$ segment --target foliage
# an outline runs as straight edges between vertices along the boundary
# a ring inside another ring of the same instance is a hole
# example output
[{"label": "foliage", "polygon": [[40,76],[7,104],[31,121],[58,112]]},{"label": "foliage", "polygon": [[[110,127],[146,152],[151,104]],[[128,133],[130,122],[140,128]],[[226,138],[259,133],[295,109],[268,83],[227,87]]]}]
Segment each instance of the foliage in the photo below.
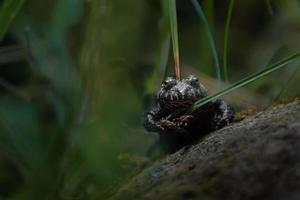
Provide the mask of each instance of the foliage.
[{"label": "foliage", "polygon": [[203,22],[205,31],[206,31],[209,42],[211,49],[213,55],[215,68],[217,80],[221,81],[221,69],[218,56],[217,49],[215,44],[214,37],[211,30],[210,31],[210,27],[203,11],[198,1],[196,0],[191,0],[195,8],[198,15],[202,21]]},{"label": "foliage", "polygon": [[0,41],[2,41],[9,27],[18,13],[23,4],[24,4],[25,0],[4,0],[0,5]]},{"label": "foliage", "polygon": [[249,76],[241,80],[234,83],[230,86],[213,95],[209,96],[206,97],[194,103],[192,107],[189,112],[192,112],[202,106],[216,99],[217,98],[227,94],[240,88],[257,80],[267,75],[288,65],[289,64],[299,60],[300,58],[300,53],[298,53],[284,59],[265,68],[252,75]]},{"label": "foliage", "polygon": [[223,60],[224,76],[225,82],[229,82],[228,75],[228,51],[229,35],[230,27],[232,16],[233,9],[235,1],[234,0],[230,0],[230,2],[227,15],[225,30],[224,39]]},{"label": "foliage", "polygon": [[[267,2],[250,0],[234,5],[234,15],[231,14],[233,5],[223,1],[161,1],[157,0],[149,1],[131,0],[121,1],[95,0],[91,1],[75,0],[26,0],[6,0],[1,3],[0,16],[0,35],[3,39],[0,48],[0,150],[0,199],[105,199],[129,176],[132,169],[139,170],[147,161],[143,156],[153,139],[141,126],[142,112],[153,103],[154,94],[165,76],[173,75],[173,63],[169,57],[171,34],[177,64],[179,64],[179,47],[182,76],[192,73],[199,76],[209,89],[221,76],[217,52],[220,42],[224,42],[223,63],[225,59],[232,86],[203,100],[207,101],[251,83],[239,96],[246,94],[259,103],[270,104],[276,98],[293,97],[299,95],[299,90],[295,86],[299,81],[298,63],[294,63],[295,68],[282,68],[287,64],[297,60],[298,54],[271,65],[265,69],[257,68],[291,53],[299,51],[299,11],[296,0]],[[211,71],[212,67],[207,60],[214,60],[217,78],[204,76],[203,72]],[[142,161],[132,165],[132,158],[119,156],[127,154]],[[263,80],[259,78],[272,72],[276,75]],[[200,17],[203,25],[199,26],[196,14]],[[253,75],[241,80],[250,71]],[[197,102],[196,106],[201,106],[202,102]],[[240,101],[240,109],[245,107]],[[266,8],[273,12],[266,12]],[[274,72],[280,68],[280,72]]]},{"label": "foliage", "polygon": [[180,64],[179,53],[178,36],[177,19],[176,2],[176,0],[168,0],[169,4],[169,9],[170,21],[171,29],[170,27],[172,38],[173,46],[174,58],[175,64],[175,68],[176,78],[179,79],[180,79]]}]

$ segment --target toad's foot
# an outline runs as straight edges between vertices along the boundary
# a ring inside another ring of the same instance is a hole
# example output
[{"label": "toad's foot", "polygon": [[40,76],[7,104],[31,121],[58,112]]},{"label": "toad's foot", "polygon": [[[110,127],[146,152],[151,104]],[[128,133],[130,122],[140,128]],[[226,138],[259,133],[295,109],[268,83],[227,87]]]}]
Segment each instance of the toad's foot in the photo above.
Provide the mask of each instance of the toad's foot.
[{"label": "toad's foot", "polygon": [[178,118],[173,119],[173,122],[179,127],[184,128],[188,126],[192,119],[193,121],[194,117],[191,115],[183,115]]}]

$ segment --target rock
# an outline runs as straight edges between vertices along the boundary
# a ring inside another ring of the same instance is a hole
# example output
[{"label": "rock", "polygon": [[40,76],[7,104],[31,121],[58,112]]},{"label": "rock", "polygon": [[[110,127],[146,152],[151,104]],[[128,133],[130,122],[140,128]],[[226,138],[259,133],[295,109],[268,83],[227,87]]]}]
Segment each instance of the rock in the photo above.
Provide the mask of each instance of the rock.
[{"label": "rock", "polygon": [[159,160],[155,162],[125,184],[111,199],[147,199],[151,200],[156,199],[172,200],[181,199],[203,199],[212,200],[221,199],[230,200],[265,199],[296,200],[300,199],[300,101],[297,100],[289,104],[276,106],[240,121],[208,135],[197,143],[189,147],[186,147],[173,154]]}]

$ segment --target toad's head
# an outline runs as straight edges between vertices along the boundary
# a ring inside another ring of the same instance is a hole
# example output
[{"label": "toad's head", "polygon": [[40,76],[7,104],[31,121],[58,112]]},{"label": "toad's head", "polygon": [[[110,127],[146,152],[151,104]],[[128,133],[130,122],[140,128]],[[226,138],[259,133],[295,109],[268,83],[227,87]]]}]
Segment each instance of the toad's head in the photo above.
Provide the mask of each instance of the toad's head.
[{"label": "toad's head", "polygon": [[207,91],[205,87],[199,82],[197,77],[193,75],[189,75],[187,78],[180,80],[176,80],[176,79],[172,77],[168,77],[162,84],[162,86],[157,95],[157,97],[159,104],[163,107],[173,109],[186,109],[190,106],[196,101],[206,96],[207,96]]}]

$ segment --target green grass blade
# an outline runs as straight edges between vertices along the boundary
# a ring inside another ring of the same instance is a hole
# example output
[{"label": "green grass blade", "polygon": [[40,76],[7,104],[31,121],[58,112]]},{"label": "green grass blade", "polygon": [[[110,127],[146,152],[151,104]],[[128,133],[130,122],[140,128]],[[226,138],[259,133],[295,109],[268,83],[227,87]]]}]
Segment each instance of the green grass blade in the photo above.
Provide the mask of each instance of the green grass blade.
[{"label": "green grass blade", "polygon": [[20,9],[25,1],[26,0],[4,0],[1,5],[0,12],[0,42],[2,41],[13,20],[14,20]]},{"label": "green grass blade", "polygon": [[266,0],[265,2],[269,13],[270,13],[271,16],[274,16],[274,11],[270,0]]},{"label": "green grass blade", "polygon": [[208,96],[194,103],[194,105],[189,109],[188,113],[190,113],[209,102],[219,97],[227,94],[246,85],[255,81],[285,66],[300,59],[300,53],[297,53],[282,60],[276,63],[272,64],[265,68],[252,75],[249,76],[235,83],[221,91],[216,93],[216,94]]},{"label": "green grass blade", "polygon": [[159,66],[160,70],[160,83],[166,78],[167,66],[169,57],[170,47],[170,40],[171,36],[169,35],[167,35],[165,40],[164,40],[161,52],[161,57]]},{"label": "green grass blade", "polygon": [[229,82],[228,75],[228,49],[229,33],[230,27],[232,16],[232,14],[235,0],[230,0],[230,2],[228,10],[226,22],[225,29],[225,34],[224,39],[223,60],[224,76],[225,82]]},{"label": "green grass blade", "polygon": [[211,48],[215,65],[215,69],[217,77],[218,80],[221,81],[221,71],[219,59],[215,42],[210,28],[207,20],[204,13],[202,8],[198,1],[199,0],[191,0],[193,5],[195,8],[198,15],[202,21],[204,26],[205,31],[206,31]]},{"label": "green grass blade", "polygon": [[174,58],[175,64],[175,68],[176,78],[179,79],[180,79],[180,62],[179,53],[178,34],[177,16],[176,5],[176,0],[168,0],[169,10],[169,15],[171,31],[173,47]]}]

